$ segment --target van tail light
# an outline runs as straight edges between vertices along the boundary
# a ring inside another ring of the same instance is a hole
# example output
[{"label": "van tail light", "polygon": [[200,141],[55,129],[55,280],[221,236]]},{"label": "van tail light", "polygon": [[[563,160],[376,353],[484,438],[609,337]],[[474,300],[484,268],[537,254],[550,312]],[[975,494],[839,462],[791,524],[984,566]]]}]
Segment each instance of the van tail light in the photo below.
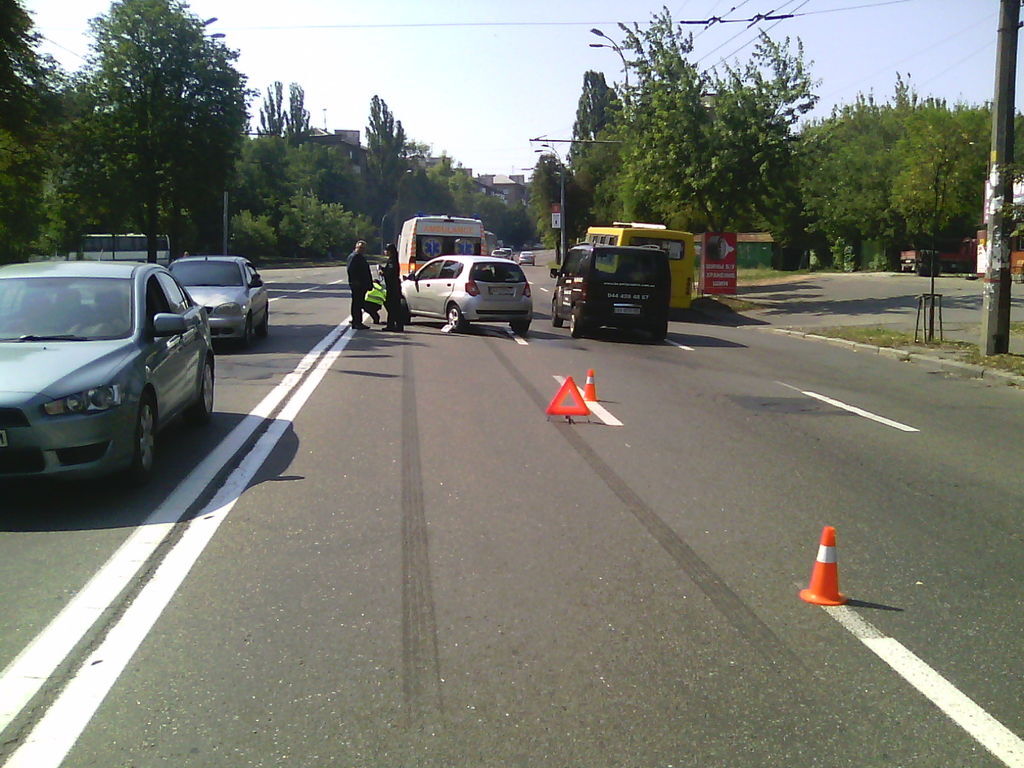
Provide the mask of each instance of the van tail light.
[{"label": "van tail light", "polygon": [[588,287],[586,282],[584,282],[580,285],[579,298],[584,301],[588,299]]},{"label": "van tail light", "polygon": [[528,282],[524,284],[523,295],[525,297],[530,297],[532,296],[530,284]]},{"label": "van tail light", "polygon": [[474,280],[469,280],[465,285],[465,291],[468,295],[473,296],[478,296],[480,292],[478,287]]}]

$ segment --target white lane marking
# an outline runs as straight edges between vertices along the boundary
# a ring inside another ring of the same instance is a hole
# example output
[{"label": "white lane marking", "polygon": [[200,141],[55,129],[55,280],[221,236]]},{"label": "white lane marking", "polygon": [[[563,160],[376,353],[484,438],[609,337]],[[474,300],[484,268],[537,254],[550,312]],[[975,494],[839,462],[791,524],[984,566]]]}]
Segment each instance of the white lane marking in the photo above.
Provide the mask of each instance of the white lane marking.
[{"label": "white lane marking", "polygon": [[905,432],[919,432],[920,430],[914,427],[891,420],[873,413],[820,394],[810,391],[803,390],[797,387],[778,381],[781,385],[799,392],[804,395],[863,417]]},{"label": "white lane marking", "polygon": [[667,343],[683,350],[688,351],[696,351],[693,347],[679,343],[670,339],[666,339]]},{"label": "white lane marking", "polygon": [[524,346],[528,346],[529,342],[524,338],[515,333],[516,332],[509,331],[508,334],[516,343]]},{"label": "white lane marking", "polygon": [[1004,726],[898,641],[885,635],[847,606],[823,607],[824,610],[886,663],[992,754],[1010,768],[1024,768],[1024,741]]},{"label": "white lane marking", "polygon": [[25,740],[4,764],[4,768],[59,768],[79,737],[222,523],[302,408],[353,336],[349,333],[337,339],[236,469],[231,474],[211,502],[191,521],[182,537],[166,555],[153,575],[95,651],[89,655]]},{"label": "white lane marking", "polygon": [[56,616],[18,655],[0,675],[0,731],[4,730],[43,685],[89,629],[131,581],[184,512],[199,496],[224,466],[295,387],[325,349],[330,348],[346,329],[347,321],[333,329],[321,339],[299,363],[219,444],[136,529]]},{"label": "white lane marking", "polygon": [[[286,293],[288,295],[269,298],[270,302],[276,301],[283,298],[288,298],[291,296],[300,294],[319,289],[324,285],[318,285],[312,287],[295,291],[289,291],[286,289],[271,289],[273,290]],[[346,279],[340,279],[324,284],[325,285],[335,285],[346,281]]]},{"label": "white lane marking", "polygon": [[537,286],[539,289],[540,290],[547,293],[548,292],[550,292],[550,289],[538,286]]},{"label": "white lane marking", "polygon": [[[623,423],[614,416],[598,402],[592,401],[585,401],[590,411],[600,419],[604,423],[609,426],[623,426]],[[565,382],[566,377],[558,375],[553,375],[553,377],[560,385]]]}]

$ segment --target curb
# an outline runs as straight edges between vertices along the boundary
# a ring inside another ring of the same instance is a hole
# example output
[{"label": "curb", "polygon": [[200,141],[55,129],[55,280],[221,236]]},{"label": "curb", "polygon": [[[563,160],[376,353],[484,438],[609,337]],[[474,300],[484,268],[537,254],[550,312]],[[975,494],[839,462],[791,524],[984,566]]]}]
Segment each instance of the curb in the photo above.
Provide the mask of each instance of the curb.
[{"label": "curb", "polygon": [[983,366],[935,356],[900,348],[884,347],[856,342],[786,328],[769,328],[763,329],[776,333],[822,342],[856,351],[877,354],[904,362],[925,363],[935,365],[948,374],[966,378],[986,379],[1003,383],[1009,386],[1024,387],[1024,376]]}]

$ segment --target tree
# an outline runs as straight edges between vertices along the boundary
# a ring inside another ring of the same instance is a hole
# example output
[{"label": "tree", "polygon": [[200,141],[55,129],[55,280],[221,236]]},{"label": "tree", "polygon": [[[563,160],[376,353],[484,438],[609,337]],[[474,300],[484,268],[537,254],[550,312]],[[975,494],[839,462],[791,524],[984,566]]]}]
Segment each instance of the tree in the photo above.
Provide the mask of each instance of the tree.
[{"label": "tree", "polygon": [[283,82],[275,81],[265,95],[263,105],[260,110],[260,117],[261,125],[259,131],[259,135],[283,136],[285,132],[285,124],[286,118],[283,106]]},{"label": "tree", "polygon": [[[582,92],[578,101],[576,116],[572,135],[573,139],[587,142],[596,140],[614,120],[620,107],[614,89],[607,85],[603,74],[595,71],[587,71],[584,76]],[[569,163],[575,167],[579,159],[586,155],[592,146],[585,143],[571,145],[572,149],[569,156]]]},{"label": "tree", "polygon": [[371,237],[376,228],[366,219],[347,211],[341,205],[323,203],[311,195],[296,195],[292,199],[282,218],[280,233],[282,237],[293,242],[299,255],[318,257],[342,252],[354,241]]},{"label": "tree", "polygon": [[623,173],[616,183],[625,216],[632,219],[651,220],[682,228],[741,228],[771,216],[786,197],[779,192],[798,188],[793,150],[795,121],[814,106],[813,82],[808,73],[799,42],[792,53],[788,39],[778,44],[762,34],[748,64],[741,66],[724,65],[721,75],[708,75],[688,59],[693,43],[665,10],[645,29],[620,25],[625,34],[624,46],[636,55],[629,63],[638,80],[623,111]]},{"label": "tree", "polygon": [[302,143],[310,133],[310,115],[304,106],[304,89],[296,83],[291,83],[289,90],[289,108],[284,117],[284,137],[294,146]]},{"label": "tree", "polygon": [[28,257],[45,222],[43,202],[47,169],[50,165],[51,131],[59,120],[59,107],[52,89],[55,73],[52,61],[39,57],[33,48],[39,37],[32,30],[31,19],[16,0],[0,0],[0,136],[0,262]]},{"label": "tree", "polygon": [[388,211],[395,201],[399,182],[408,166],[406,158],[407,144],[406,135],[400,120],[396,121],[386,104],[379,96],[374,95],[371,101],[369,124],[366,129],[367,145],[367,171],[372,214],[377,220]]},{"label": "tree", "polygon": [[149,236],[149,259],[155,261],[157,233],[168,231],[175,251],[184,216],[219,207],[220,198],[241,143],[246,122],[244,77],[232,65],[238,54],[204,35],[203,23],[179,0],[123,0],[112,5],[108,14],[91,21],[95,51],[86,68],[87,92],[93,103],[85,119],[96,138],[97,165],[113,170],[114,182],[136,203],[125,217]]}]

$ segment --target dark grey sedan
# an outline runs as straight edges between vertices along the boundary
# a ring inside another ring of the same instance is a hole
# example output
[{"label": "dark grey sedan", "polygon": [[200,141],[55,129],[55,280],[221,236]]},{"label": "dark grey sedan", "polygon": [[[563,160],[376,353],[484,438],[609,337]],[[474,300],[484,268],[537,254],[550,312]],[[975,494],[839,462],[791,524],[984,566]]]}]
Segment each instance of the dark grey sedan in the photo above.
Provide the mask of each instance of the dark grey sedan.
[{"label": "dark grey sedan", "polygon": [[134,481],[144,482],[152,475],[156,432],[182,414],[199,423],[208,421],[213,407],[214,359],[207,317],[166,269],[154,264],[90,262],[53,262],[0,266],[0,478],[51,475],[83,478],[125,469]]}]

